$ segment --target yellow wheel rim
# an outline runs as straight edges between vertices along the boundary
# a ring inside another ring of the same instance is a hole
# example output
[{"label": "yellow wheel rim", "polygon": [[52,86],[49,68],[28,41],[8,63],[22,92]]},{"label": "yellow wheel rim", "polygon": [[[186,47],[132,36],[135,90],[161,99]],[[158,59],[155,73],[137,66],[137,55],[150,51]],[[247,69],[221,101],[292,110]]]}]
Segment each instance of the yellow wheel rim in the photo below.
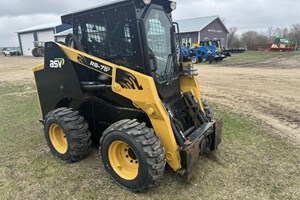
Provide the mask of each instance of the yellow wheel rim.
[{"label": "yellow wheel rim", "polygon": [[138,174],[139,164],[137,156],[127,143],[126,143],[122,141],[118,140],[111,143],[108,150],[109,162],[113,169],[118,175],[124,179],[128,180],[132,180],[136,178]]},{"label": "yellow wheel rim", "polygon": [[49,128],[49,132],[50,140],[52,144],[56,151],[62,154],[66,153],[68,148],[68,144],[66,136],[63,130],[59,125],[55,124],[51,124],[51,126]]}]

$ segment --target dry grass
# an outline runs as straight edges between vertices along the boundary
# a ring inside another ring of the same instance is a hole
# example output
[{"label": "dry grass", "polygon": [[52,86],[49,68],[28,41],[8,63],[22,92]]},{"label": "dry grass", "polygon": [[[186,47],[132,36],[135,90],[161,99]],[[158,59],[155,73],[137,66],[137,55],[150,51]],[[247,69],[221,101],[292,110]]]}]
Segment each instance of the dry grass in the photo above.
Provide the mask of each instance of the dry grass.
[{"label": "dry grass", "polygon": [[[121,188],[115,184],[104,170],[103,166],[98,157],[98,150],[96,146],[87,158],[80,162],[72,164],[65,163],[53,157],[50,153],[43,135],[42,127],[38,122],[40,115],[37,99],[35,94],[27,91],[35,90],[33,85],[16,85],[4,83],[0,85],[0,163],[0,199],[248,199],[298,199],[300,195],[300,152],[299,147],[288,143],[281,138],[269,133],[264,129],[240,115],[229,112],[226,108],[220,107],[216,108],[218,116],[224,117],[224,139],[218,151],[200,158],[198,173],[190,183],[185,183],[171,171],[167,171],[154,187],[145,193],[139,194],[134,194]],[[22,95],[11,95],[21,93]]]},{"label": "dry grass", "polygon": [[283,61],[286,63],[290,57],[299,56],[300,52],[299,51],[291,52],[272,52],[252,51],[247,51],[244,53],[236,53],[232,54],[232,57],[229,57],[223,60],[223,62],[218,63],[219,65],[226,66],[242,66],[244,67],[249,65],[253,66],[254,63],[258,64],[263,63],[261,64],[266,65],[265,61],[273,61],[274,59],[278,62],[282,62]]}]

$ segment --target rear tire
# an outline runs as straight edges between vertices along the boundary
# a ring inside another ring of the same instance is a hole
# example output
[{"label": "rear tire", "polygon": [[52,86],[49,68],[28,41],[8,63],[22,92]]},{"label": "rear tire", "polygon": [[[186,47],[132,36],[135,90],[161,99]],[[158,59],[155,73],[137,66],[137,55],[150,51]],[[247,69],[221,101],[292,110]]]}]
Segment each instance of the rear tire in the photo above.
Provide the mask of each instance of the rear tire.
[{"label": "rear tire", "polygon": [[68,162],[75,162],[87,156],[91,149],[91,134],[88,129],[88,125],[84,118],[80,116],[78,111],[74,111],[72,108],[68,108],[62,107],[51,111],[46,115],[45,120],[44,129],[46,140],[52,154],[56,157]]},{"label": "rear tire", "polygon": [[132,120],[126,119],[115,123],[105,130],[100,141],[100,153],[105,169],[116,182],[122,187],[135,192],[143,191],[154,185],[155,181],[163,175],[166,162],[164,149],[161,144],[157,136],[154,134],[153,129],[146,127],[145,123],[139,123],[136,119]]},{"label": "rear tire", "polygon": [[37,48],[35,48],[32,50],[32,54],[34,57],[38,57],[37,50]]},{"label": "rear tire", "polygon": [[44,47],[38,47],[37,49],[37,53],[38,57],[44,57]]}]

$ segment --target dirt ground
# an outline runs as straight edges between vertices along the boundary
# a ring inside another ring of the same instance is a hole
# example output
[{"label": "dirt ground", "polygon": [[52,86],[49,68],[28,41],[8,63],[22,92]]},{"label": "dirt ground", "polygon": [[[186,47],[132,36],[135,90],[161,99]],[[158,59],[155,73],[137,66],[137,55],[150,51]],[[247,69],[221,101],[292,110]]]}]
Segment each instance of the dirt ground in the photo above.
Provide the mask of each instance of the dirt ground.
[{"label": "dirt ground", "polygon": [[8,56],[6,57],[2,55],[0,55],[0,83],[10,81],[8,82],[20,81],[33,82],[33,75],[32,68],[38,64],[43,63],[43,58],[28,57],[18,56],[12,56],[14,57]]},{"label": "dirt ground", "polygon": [[[224,105],[239,113],[243,113],[255,120],[259,123],[268,126],[272,132],[288,137],[290,141],[300,144],[300,56],[296,55],[286,60],[283,58],[274,58],[261,62],[244,63],[242,66],[234,65],[234,67],[224,66],[221,64],[215,65],[197,64],[196,66],[199,70],[199,81],[203,96],[217,105]],[[11,82],[18,81],[33,82],[33,78],[32,67],[43,62],[43,58],[23,57],[8,57],[0,56],[0,82]]]},{"label": "dirt ground", "polygon": [[296,55],[287,59],[273,58],[268,60],[255,63],[246,63],[241,66],[237,65],[233,67],[218,65],[209,65],[197,64],[199,75],[199,80],[203,95],[209,100],[213,102],[217,105],[223,105],[228,107],[236,112],[245,114],[263,125],[269,127],[271,131],[287,137],[291,142],[300,144],[300,56]]}]

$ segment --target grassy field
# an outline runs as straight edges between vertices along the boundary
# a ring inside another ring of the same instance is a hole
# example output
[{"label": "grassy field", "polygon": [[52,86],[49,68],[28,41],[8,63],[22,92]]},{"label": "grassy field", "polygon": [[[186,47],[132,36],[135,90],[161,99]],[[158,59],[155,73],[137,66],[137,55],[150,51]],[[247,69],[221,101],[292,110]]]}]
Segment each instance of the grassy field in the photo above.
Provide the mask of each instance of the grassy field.
[{"label": "grassy field", "polygon": [[38,121],[40,113],[34,85],[28,84],[13,84],[1,83],[0,88],[0,162],[0,199],[299,199],[300,193],[300,151],[298,147],[287,142],[240,115],[232,113],[224,107],[216,107],[217,115],[224,119],[224,139],[218,151],[204,156],[199,159],[199,166],[198,173],[190,183],[185,183],[170,170],[166,171],[164,175],[151,190],[141,194],[135,194],[120,188],[110,179],[98,157],[98,148],[94,147],[90,155],[82,161],[72,164],[65,163],[52,156],[45,142],[42,127]]},{"label": "grassy field", "polygon": [[262,62],[263,61],[274,58],[288,58],[293,56],[298,55],[300,56],[300,52],[299,51],[291,52],[272,52],[254,51],[247,51],[244,53],[235,53],[231,55],[233,56],[228,58],[230,59],[224,59],[223,62],[217,63],[225,66],[244,65],[250,63]]}]

